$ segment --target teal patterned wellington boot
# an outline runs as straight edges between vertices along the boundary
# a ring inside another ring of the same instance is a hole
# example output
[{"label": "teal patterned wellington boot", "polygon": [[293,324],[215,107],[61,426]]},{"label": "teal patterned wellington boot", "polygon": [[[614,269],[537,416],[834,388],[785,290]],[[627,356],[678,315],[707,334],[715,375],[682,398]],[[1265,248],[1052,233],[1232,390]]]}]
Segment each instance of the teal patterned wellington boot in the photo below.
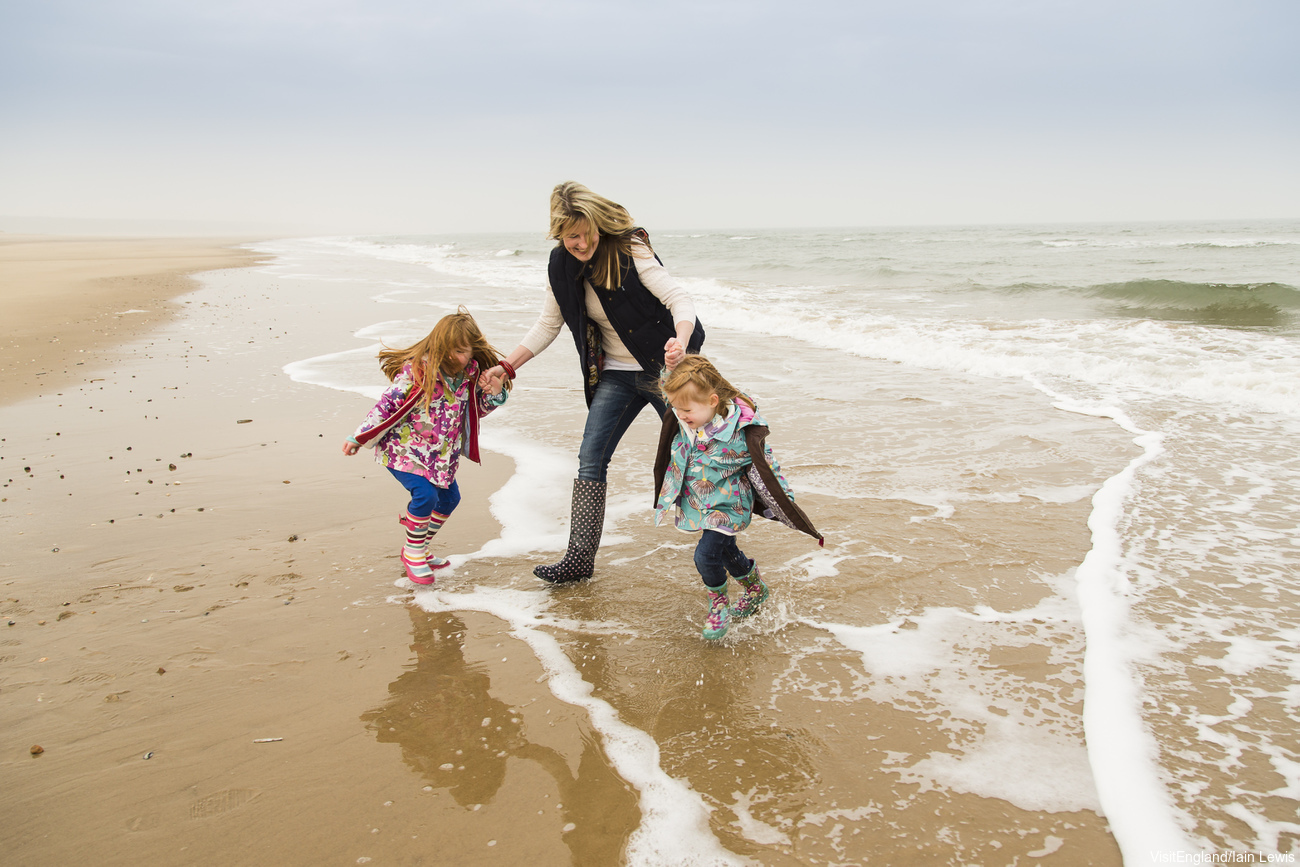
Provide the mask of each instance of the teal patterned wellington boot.
[{"label": "teal patterned wellington boot", "polygon": [[744,618],[754,614],[769,595],[769,588],[762,580],[756,562],[747,574],[736,578],[743,589],[740,598],[732,608],[732,615],[738,618]]},{"label": "teal patterned wellington boot", "polygon": [[722,638],[726,633],[729,627],[731,612],[726,591],[726,583],[716,591],[706,587],[706,591],[710,601],[710,609],[703,628],[702,634],[705,639],[714,640]]}]

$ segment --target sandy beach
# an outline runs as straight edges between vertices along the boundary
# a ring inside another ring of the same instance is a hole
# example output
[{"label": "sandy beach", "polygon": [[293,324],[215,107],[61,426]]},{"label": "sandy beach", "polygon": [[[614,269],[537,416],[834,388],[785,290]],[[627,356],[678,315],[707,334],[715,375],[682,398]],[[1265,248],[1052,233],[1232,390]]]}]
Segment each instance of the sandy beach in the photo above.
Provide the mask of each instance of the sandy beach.
[{"label": "sandy beach", "polygon": [[5,334],[0,345],[0,383],[6,403],[76,380],[75,367],[100,362],[119,346],[148,332],[182,310],[173,299],[194,287],[186,274],[254,262],[257,256],[234,247],[237,239],[192,239],[186,238],[112,239],[0,234],[0,270],[6,314]]},{"label": "sandy beach", "polygon": [[[224,242],[28,240],[0,246],[0,273],[25,312],[9,354],[31,359],[6,370],[3,456],[3,634],[0,638],[0,719],[7,734],[0,790],[8,864],[61,865],[93,846],[100,864],[356,863],[617,864],[654,807],[615,767],[581,702],[556,698],[535,645],[475,602],[409,604],[397,559],[399,497],[368,458],[342,459],[337,446],[369,404],[360,396],[303,387],[277,371],[311,352],[313,331],[343,328],[350,312],[300,305],[266,295],[188,293],[187,270],[250,266],[257,258]],[[690,551],[650,526],[648,509],[602,548],[602,581],[558,590],[553,603],[573,617],[612,624],[628,611],[657,612],[642,640],[557,635],[572,667],[633,727],[667,746],[655,767],[703,792],[722,849],[699,863],[935,863],[981,851],[981,863],[1013,863],[1019,855],[1080,865],[1119,863],[1104,821],[1092,810],[1023,811],[1002,800],[929,792],[889,770],[893,746],[923,752],[938,732],[914,728],[931,710],[862,698],[826,710],[842,722],[867,712],[877,732],[866,739],[820,717],[827,695],[804,694],[808,672],[829,685],[853,676],[854,652],[829,653],[786,668],[781,653],[793,623],[711,650],[694,638],[700,594],[685,580],[666,597],[644,575],[681,572]],[[1030,642],[990,648],[989,661],[1047,699],[1073,691],[1081,646],[1047,619],[1016,627]],[[446,552],[475,552],[500,532],[486,501],[514,472],[512,461],[489,451],[482,466],[461,464],[465,501],[438,539]],[[975,604],[969,590],[927,577],[937,566],[921,559],[910,574],[862,586],[860,603],[884,611],[912,604]],[[1060,570],[1086,549],[1082,504],[1045,508],[1042,521],[1077,526],[1068,550],[1035,550],[1033,527],[1017,544],[1027,562]],[[445,573],[438,586],[472,593],[475,582],[525,575],[536,558],[481,558]],[[952,546],[869,501],[850,518],[922,548]],[[805,557],[802,540],[770,531],[749,543],[765,563]],[[1014,586],[1017,567],[991,562],[1011,580],[989,598],[1030,607],[1042,591]],[[747,684],[789,683],[789,703],[752,705]],[[740,780],[786,792],[778,803],[747,803]],[[648,454],[655,426],[634,429],[629,454]],[[563,411],[562,401],[555,441],[566,449],[578,424]],[[802,818],[780,827],[755,819],[774,810]],[[635,478],[643,468],[635,457],[619,470]],[[1079,738],[1078,723],[1065,720],[1063,738]]]},{"label": "sandy beach", "polygon": [[[10,314],[4,369],[3,534],[0,705],[7,746],[0,767],[6,864],[64,864],[93,849],[96,864],[349,863],[381,850],[387,863],[404,863],[457,821],[394,750],[380,746],[361,714],[383,704],[393,678],[412,658],[413,625],[404,607],[386,603],[394,576],[362,584],[331,579],[342,571],[383,572],[399,568],[382,541],[396,512],[390,491],[377,484],[336,497],[338,425],[321,423],[320,400],[245,411],[245,396],[212,397],[232,382],[231,370],[206,368],[194,347],[138,342],[184,307],[176,299],[195,288],[184,273],[250,264],[256,257],[223,241],[23,238],[0,244],[0,279]],[[462,520],[445,532],[449,544],[478,545],[493,527],[481,498],[467,497]],[[510,472],[508,463],[464,469],[465,483],[478,490]],[[396,822],[412,831],[396,841],[371,834]],[[302,425],[311,425],[320,449],[301,448]],[[475,624],[475,642],[490,642],[492,624]],[[496,852],[518,855],[505,834]]]},{"label": "sandy beach", "polygon": [[[1293,3],[1103,4],[823,3],[808,8],[604,5],[581,15],[526,3],[207,3],[8,3],[0,17],[0,311],[0,867],[252,865],[521,865],[532,867],[1083,867],[1300,861],[1300,192]],[[758,609],[705,640],[709,598],[693,556],[701,538],[658,509],[652,477],[662,420],[640,407],[611,455],[593,576],[557,587],[534,575],[597,525],[575,490],[588,419],[582,312],[553,334],[556,269],[577,239],[557,218],[576,181],[592,193],[596,269],[632,227],[670,276],[641,260],[642,284],[671,301],[667,318],[633,283],[594,292],[614,331],[634,344],[695,308],[706,356],[762,417],[775,463],[815,535],[756,516],[737,541],[770,590]],[[368,449],[349,457],[344,443],[386,388],[376,353],[411,346],[465,308],[498,353],[537,349],[481,430],[482,463],[459,463],[460,504],[431,545],[448,562],[432,587],[410,583],[400,559],[407,494]],[[553,45],[596,61],[556,90]]]}]

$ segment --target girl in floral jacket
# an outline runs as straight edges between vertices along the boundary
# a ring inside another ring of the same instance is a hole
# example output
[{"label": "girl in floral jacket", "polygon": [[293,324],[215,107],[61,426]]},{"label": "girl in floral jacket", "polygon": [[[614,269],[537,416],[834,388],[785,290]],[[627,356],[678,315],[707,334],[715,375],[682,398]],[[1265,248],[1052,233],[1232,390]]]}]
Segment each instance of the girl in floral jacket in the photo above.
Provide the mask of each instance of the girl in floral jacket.
[{"label": "girl in floral jacket", "polygon": [[[753,614],[770,593],[754,561],[742,554],[735,536],[749,525],[753,513],[779,521],[824,542],[805,514],[794,503],[790,489],[765,441],[768,430],[752,399],[740,393],[701,355],[688,355],[673,371],[664,373],[660,388],[675,412],[665,416],[655,468],[657,526],[671,508],[676,510],[675,525],[679,530],[701,533],[694,558],[710,599],[710,610],[703,629],[705,639],[718,639],[726,633],[732,616],[742,618]],[[735,606],[729,606],[727,592],[728,575],[737,578],[743,592]]]},{"label": "girl in floral jacket", "polygon": [[410,493],[410,502],[400,521],[406,528],[406,540],[400,556],[408,578],[418,585],[433,585],[434,570],[449,565],[447,560],[429,555],[428,544],[461,500],[455,476],[461,454],[478,463],[479,420],[508,399],[509,382],[488,383],[488,389],[478,386],[479,373],[499,363],[499,353],[489,345],[470,314],[463,308],[439,321],[425,339],[406,349],[386,349],[378,353],[384,375],[392,382],[351,438],[343,444],[344,455],[355,455],[362,446],[375,445],[376,457]]}]

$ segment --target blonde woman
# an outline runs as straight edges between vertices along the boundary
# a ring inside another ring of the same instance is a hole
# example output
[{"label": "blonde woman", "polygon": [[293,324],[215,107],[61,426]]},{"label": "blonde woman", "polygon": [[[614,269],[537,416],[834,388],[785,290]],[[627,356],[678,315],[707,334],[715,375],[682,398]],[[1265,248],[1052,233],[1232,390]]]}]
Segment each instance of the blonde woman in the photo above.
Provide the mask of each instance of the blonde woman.
[{"label": "blonde woman", "polygon": [[548,265],[548,293],[536,323],[500,364],[484,372],[483,383],[515,378],[517,370],[552,343],[565,325],[573,336],[589,409],[579,453],[579,470],[572,490],[570,535],[567,552],[558,563],[535,567],[534,575],[555,584],[591,578],[602,531],[606,499],[607,469],[619,441],[642,409],[649,405],[661,419],[668,409],[658,389],[658,371],[676,366],[688,353],[698,352],[705,338],[689,294],[669,275],[652,248],[648,234],[636,225],[625,208],[575,182],[564,182],[552,191],[549,237],[557,241]]}]

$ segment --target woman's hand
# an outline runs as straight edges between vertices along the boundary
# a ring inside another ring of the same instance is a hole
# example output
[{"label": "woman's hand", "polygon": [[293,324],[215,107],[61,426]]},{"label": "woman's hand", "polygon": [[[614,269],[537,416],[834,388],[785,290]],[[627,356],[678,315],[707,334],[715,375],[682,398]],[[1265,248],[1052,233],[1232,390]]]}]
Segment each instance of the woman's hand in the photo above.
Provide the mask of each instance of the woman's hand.
[{"label": "woman's hand", "polygon": [[686,351],[686,346],[679,338],[673,337],[668,340],[664,347],[665,353],[665,365],[668,370],[673,370],[681,361],[685,357]]},{"label": "woman's hand", "polygon": [[343,454],[349,456],[355,455],[361,447],[360,445],[349,440],[343,444]]}]

